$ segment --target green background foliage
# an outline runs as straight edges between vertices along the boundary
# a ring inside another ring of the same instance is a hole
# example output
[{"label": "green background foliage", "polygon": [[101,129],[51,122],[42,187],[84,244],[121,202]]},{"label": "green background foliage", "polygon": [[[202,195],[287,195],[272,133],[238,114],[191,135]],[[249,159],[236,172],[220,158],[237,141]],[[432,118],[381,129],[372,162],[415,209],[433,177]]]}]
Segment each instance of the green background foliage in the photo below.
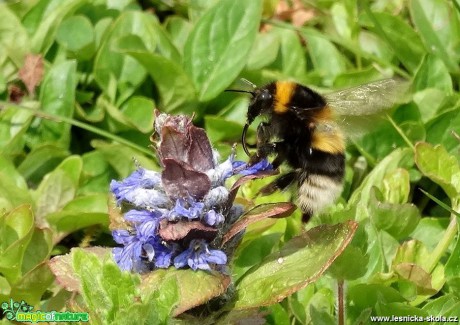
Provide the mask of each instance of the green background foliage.
[{"label": "green background foliage", "polygon": [[[371,316],[404,315],[460,316],[460,242],[457,223],[460,209],[460,168],[458,160],[460,145],[460,3],[455,0],[294,1],[202,0],[167,1],[95,0],[32,0],[0,2],[0,301],[23,300],[41,310],[89,311],[92,323],[149,324],[181,322],[172,317],[222,293],[218,282],[194,297],[190,283],[199,283],[203,288],[212,281],[208,274],[177,271],[153,274],[142,287],[138,276],[121,272],[107,256],[82,253],[78,248],[63,261],[76,274],[68,279],[66,290],[56,281],[48,263],[51,257],[67,253],[74,247],[114,246],[108,227],[108,187],[110,180],[124,178],[135,169],[133,158],[146,168],[159,169],[154,153],[148,148],[155,108],[168,113],[194,114],[194,123],[205,128],[215,148],[225,157],[240,138],[249,98],[223,90],[247,88],[241,77],[259,86],[274,80],[290,80],[304,84],[324,93],[398,75],[413,82],[408,98],[381,121],[369,121],[363,136],[349,138],[345,188],[339,202],[305,226],[313,229],[308,240],[299,240],[302,229],[299,212],[286,219],[267,219],[250,225],[231,263],[232,283],[227,293],[233,303],[199,321],[196,314],[181,317],[184,323],[229,323],[245,320],[261,320],[273,324],[336,324],[337,284],[345,282],[346,314],[348,324],[366,324]],[[256,192],[270,181],[264,178],[242,186],[237,201],[247,206],[290,200],[289,191],[258,198]],[[356,220],[359,224],[352,240],[352,229],[345,221]],[[326,268],[351,240],[350,244],[323,275]],[[249,129],[249,139],[254,140],[255,128]],[[69,292],[80,288],[77,298]],[[280,265],[279,254],[287,255]],[[238,158],[245,157],[238,147]]]}]

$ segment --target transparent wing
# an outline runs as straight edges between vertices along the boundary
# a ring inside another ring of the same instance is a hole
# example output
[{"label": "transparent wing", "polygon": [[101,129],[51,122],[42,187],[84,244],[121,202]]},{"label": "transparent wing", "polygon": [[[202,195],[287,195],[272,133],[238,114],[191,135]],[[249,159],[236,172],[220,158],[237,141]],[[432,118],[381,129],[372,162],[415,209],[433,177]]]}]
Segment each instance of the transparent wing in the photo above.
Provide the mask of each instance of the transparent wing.
[{"label": "transparent wing", "polygon": [[408,99],[410,83],[401,79],[394,78],[392,79],[386,79],[324,95],[329,106],[332,108],[336,118],[333,127],[339,128],[350,138],[356,138],[371,130],[375,129],[377,125],[385,120],[385,113],[399,103],[401,103]]},{"label": "transparent wing", "polygon": [[334,110],[336,114],[345,116],[364,115],[370,115],[377,114],[391,108],[397,103],[403,101],[408,94],[410,83],[402,79],[393,78],[391,79],[386,79],[324,95],[328,103]]}]

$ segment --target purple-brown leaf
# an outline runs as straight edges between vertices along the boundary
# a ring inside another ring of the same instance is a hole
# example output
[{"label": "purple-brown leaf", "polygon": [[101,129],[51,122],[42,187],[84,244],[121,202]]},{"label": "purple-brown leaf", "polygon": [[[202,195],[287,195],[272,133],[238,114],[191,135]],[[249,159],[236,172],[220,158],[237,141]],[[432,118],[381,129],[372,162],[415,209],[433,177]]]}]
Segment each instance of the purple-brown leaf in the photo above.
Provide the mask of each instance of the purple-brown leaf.
[{"label": "purple-brown leaf", "polygon": [[199,221],[180,221],[176,223],[167,222],[166,220],[162,220],[160,224],[159,235],[163,239],[167,241],[175,240],[173,241],[181,240],[185,238],[187,243],[193,239],[197,239],[200,238],[205,239],[208,241],[212,241],[216,237],[217,233],[217,229],[213,227],[207,226]]},{"label": "purple-brown leaf", "polygon": [[271,176],[279,174],[279,170],[266,170],[260,172],[256,174],[247,175],[239,178],[232,186],[230,190],[227,202],[225,206],[224,211],[228,211],[232,205],[234,201],[238,191],[241,186],[251,180],[256,179],[260,179]]},{"label": "purple-brown leaf", "polygon": [[264,219],[269,218],[281,218],[289,216],[293,213],[297,206],[289,202],[281,202],[279,203],[272,203],[264,204],[257,206],[249,211],[238,220],[229,230],[224,236],[222,241],[222,245],[223,245],[234,236],[238,233],[243,230],[251,224]]},{"label": "purple-brown leaf", "polygon": [[195,170],[204,172],[210,169],[214,168],[213,155],[211,145],[205,131],[192,125],[189,129],[190,130],[191,144],[188,154],[187,161]]},{"label": "purple-brown leaf", "polygon": [[166,159],[163,161],[164,167],[162,174],[162,180],[165,190],[169,197],[176,199],[191,196],[196,199],[201,199],[207,194],[211,187],[211,182],[209,178],[206,174],[194,170],[189,166],[185,166],[184,164],[172,159]]},{"label": "purple-brown leaf", "polygon": [[176,160],[176,161],[187,162],[187,158],[190,147],[190,141],[185,134],[179,131],[175,128],[163,126],[162,131],[162,138],[159,150],[159,154],[162,160],[170,158]]}]

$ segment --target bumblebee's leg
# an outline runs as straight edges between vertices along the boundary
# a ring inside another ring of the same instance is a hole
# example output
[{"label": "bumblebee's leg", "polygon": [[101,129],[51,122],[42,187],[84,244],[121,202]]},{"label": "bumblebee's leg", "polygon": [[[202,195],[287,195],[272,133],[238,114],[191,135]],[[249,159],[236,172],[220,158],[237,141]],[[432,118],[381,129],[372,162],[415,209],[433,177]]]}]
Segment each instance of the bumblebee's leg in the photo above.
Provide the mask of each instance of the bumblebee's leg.
[{"label": "bumblebee's leg", "polygon": [[273,168],[276,169],[285,161],[285,154],[283,148],[284,148],[283,141],[269,143],[265,143],[259,146],[256,154],[251,157],[250,161],[250,165],[252,165],[272,154],[277,154],[276,158],[272,161]]},{"label": "bumblebee's leg", "polygon": [[271,136],[273,133],[272,127],[270,123],[266,122],[262,122],[258,125],[257,130],[257,147],[259,147],[269,143]]},{"label": "bumblebee's leg", "polygon": [[298,172],[296,171],[292,171],[288,173],[280,176],[276,179],[276,180],[262,188],[259,192],[263,196],[271,194],[278,190],[283,190],[285,189],[295,181],[298,177]]}]

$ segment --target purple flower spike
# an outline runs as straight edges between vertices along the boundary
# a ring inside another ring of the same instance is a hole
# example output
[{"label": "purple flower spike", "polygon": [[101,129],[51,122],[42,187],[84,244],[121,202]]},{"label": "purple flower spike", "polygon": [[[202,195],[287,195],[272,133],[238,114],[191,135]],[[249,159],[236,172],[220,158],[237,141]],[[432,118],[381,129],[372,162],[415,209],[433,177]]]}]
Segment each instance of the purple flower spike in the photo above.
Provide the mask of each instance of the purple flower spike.
[{"label": "purple flower spike", "polygon": [[[121,246],[113,249],[114,259],[122,270],[142,273],[158,268],[177,267],[225,272],[227,259],[232,253],[241,237],[233,235],[232,245],[223,246],[226,233],[231,231],[243,213],[242,206],[234,204],[236,192],[241,185],[249,179],[263,177],[271,173],[259,173],[273,168],[266,158],[252,165],[236,160],[234,150],[225,161],[220,162],[219,153],[213,148],[204,130],[193,125],[192,118],[183,115],[173,116],[155,111],[155,131],[151,139],[160,159],[161,173],[139,167],[124,180],[111,182],[110,188],[123,215],[121,220],[119,212],[114,209],[111,215],[111,228],[125,228],[114,230],[112,234],[115,242]],[[254,176],[241,178],[230,190],[226,185],[228,178],[237,174]],[[242,234],[241,228],[237,233]],[[217,249],[223,247],[224,251]]]},{"label": "purple flower spike", "polygon": [[174,258],[174,266],[177,268],[182,268],[188,265],[188,266],[194,270],[200,269],[203,270],[211,270],[210,263],[212,264],[223,265],[227,263],[227,256],[222,251],[218,250],[209,249],[207,243],[202,240],[192,240],[189,246],[189,248]]}]

